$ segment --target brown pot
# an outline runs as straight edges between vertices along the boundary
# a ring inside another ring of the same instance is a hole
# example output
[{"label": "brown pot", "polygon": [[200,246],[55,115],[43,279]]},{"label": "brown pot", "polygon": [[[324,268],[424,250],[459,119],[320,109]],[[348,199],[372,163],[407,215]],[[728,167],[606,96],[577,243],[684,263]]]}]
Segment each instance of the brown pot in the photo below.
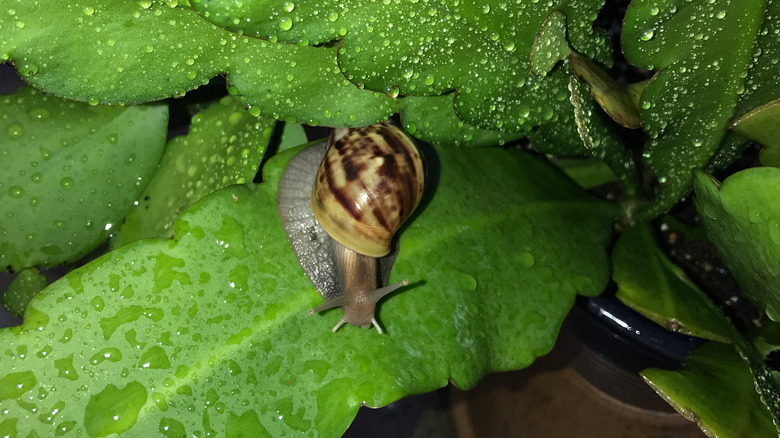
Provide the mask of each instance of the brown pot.
[{"label": "brown pot", "polygon": [[460,438],[516,437],[531,438],[566,437],[596,437],[601,438],[624,437],[639,438],[648,437],[700,438],[705,436],[696,425],[678,414],[647,386],[636,372],[627,371],[608,358],[587,346],[565,325],[553,350],[548,355],[538,359],[527,369],[488,376],[475,388],[466,392],[455,389],[451,392],[454,421]]}]

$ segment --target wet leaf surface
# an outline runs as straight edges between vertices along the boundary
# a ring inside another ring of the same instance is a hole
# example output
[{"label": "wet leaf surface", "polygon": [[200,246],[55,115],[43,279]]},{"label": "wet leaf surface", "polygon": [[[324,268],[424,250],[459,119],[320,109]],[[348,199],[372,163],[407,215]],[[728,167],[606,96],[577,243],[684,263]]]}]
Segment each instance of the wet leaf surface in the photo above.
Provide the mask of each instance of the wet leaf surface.
[{"label": "wet leaf surface", "polygon": [[275,121],[271,119],[258,119],[237,105],[229,98],[224,99],[192,117],[189,133],[185,136],[177,137],[168,142],[162,158],[137,206],[127,217],[111,244],[114,248],[142,238],[153,237],[168,238],[172,236],[174,220],[186,208],[207,195],[229,185],[251,182],[256,173],[272,135]]},{"label": "wet leaf surface", "polygon": [[145,187],[162,155],[167,126],[168,106],[122,107],[95,106],[59,99],[25,87],[10,95],[0,97],[0,136],[4,137],[0,145],[0,209],[2,216],[0,223],[0,266],[16,271],[31,266],[52,266],[79,259],[104,241],[112,228],[128,214]]},{"label": "wet leaf surface", "polygon": [[383,94],[359,89],[344,78],[336,63],[336,47],[304,47],[286,44],[278,44],[238,35],[208,23],[182,1],[124,1],[102,0],[79,6],[52,0],[10,0],[6,5],[8,13],[0,14],[3,36],[0,40],[0,60],[11,60],[25,80],[35,86],[64,97],[96,103],[140,103],[181,95],[206,83],[220,73],[228,74],[231,94],[250,109],[253,114],[315,125],[342,126],[360,126],[380,122],[395,112],[395,102]]},{"label": "wet leaf surface", "polygon": [[752,66],[756,39],[766,25],[767,2],[667,2],[659,6],[658,2],[634,0],[628,8],[621,37],[623,50],[629,62],[639,67],[658,70],[641,95],[640,108],[643,129],[650,135],[644,155],[650,168],[655,172],[659,182],[658,195],[644,216],[653,217],[667,210],[689,192],[692,186],[691,169],[705,165],[721,144],[729,121],[745,88],[745,78]]},{"label": "wet leaf surface", "polygon": [[609,268],[606,252],[615,207],[590,197],[546,163],[519,151],[452,149],[426,149],[431,184],[428,196],[401,236],[400,250],[390,281],[409,278],[413,286],[384,300],[377,316],[387,334],[347,326],[334,334],[329,330],[342,315],[336,310],[312,317],[306,312],[322,300],[299,266],[276,213],[276,181],[295,148],[271,160],[265,165],[267,183],[228,187],[193,205],[177,220],[174,240],[147,239],[126,245],[67,275],[38,295],[28,307],[23,326],[0,330],[0,345],[8,346],[0,357],[0,397],[7,412],[2,425],[9,433],[49,435],[62,428],[77,436],[97,436],[126,430],[133,435],[225,434],[240,431],[256,436],[317,434],[331,437],[343,432],[361,405],[382,406],[408,394],[425,392],[452,382],[465,389],[473,386],[485,373],[522,367],[550,349],[562,321],[577,293],[597,295],[607,283]]},{"label": "wet leaf surface", "polygon": [[[221,73],[228,75],[232,94],[253,113],[293,122],[331,126],[360,126],[380,122],[398,110],[392,97],[405,95],[436,96],[456,90],[454,107],[463,122],[485,129],[520,133],[550,119],[557,108],[549,97],[556,92],[554,85],[529,73],[528,65],[532,44],[546,17],[554,11],[566,16],[569,43],[580,52],[608,63],[610,53],[604,33],[591,28],[602,1],[481,4],[473,1],[450,4],[359,2],[218,1],[192,3],[203,16],[225,28],[212,25],[181,1],[122,2],[103,0],[81,7],[51,0],[26,1],[12,0],[0,20],[5,35],[0,41],[0,60],[11,59],[27,82],[48,91],[79,100],[135,103],[182,95]],[[58,26],[49,25],[56,18]]]},{"label": "wet leaf surface", "polygon": [[481,129],[467,124],[460,120],[454,110],[452,96],[448,94],[436,97],[405,97],[400,100],[402,127],[410,134],[424,141],[436,144],[455,146],[474,146],[479,147],[501,145],[510,141],[525,137],[529,132],[505,132],[498,130]]},{"label": "wet leaf surface", "polygon": [[533,73],[540,76],[546,76],[556,64],[567,57],[571,52],[566,36],[566,16],[559,11],[553,11],[545,20],[533,44],[530,57],[530,68]]},{"label": "wet leaf surface", "polygon": [[581,143],[592,157],[603,160],[617,177],[627,195],[632,196],[638,193],[638,179],[635,161],[631,150],[620,140],[613,126],[611,127],[612,122],[597,104],[588,91],[588,86],[580,82],[572,72],[569,78],[570,101],[573,108],[574,121]]}]

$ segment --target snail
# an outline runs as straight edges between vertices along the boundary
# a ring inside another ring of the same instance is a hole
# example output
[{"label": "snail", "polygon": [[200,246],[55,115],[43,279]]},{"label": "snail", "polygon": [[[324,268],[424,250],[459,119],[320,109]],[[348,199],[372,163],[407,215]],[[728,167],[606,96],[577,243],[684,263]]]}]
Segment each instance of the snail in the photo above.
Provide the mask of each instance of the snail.
[{"label": "snail", "polygon": [[336,307],[342,307],[343,316],[332,330],[334,332],[345,323],[365,328],[373,326],[382,333],[374,314],[376,304],[382,297],[408,284],[407,280],[385,287],[397,251],[391,251],[393,236],[419,203],[423,192],[426,170],[424,158],[412,140],[401,130],[388,122],[360,128],[336,128],[328,140],[305,149],[292,158],[281,177],[278,191],[277,206],[284,228],[305,272],[325,300],[323,304],[311,310],[310,314]]}]

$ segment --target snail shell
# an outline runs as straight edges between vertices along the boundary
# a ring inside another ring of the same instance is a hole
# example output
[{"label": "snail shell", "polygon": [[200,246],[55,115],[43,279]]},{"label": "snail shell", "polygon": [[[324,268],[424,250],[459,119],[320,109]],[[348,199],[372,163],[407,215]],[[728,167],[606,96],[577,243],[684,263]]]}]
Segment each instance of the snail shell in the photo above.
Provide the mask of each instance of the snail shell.
[{"label": "snail shell", "polygon": [[375,304],[383,296],[408,283],[404,281],[395,285],[377,288],[377,283],[385,285],[395,256],[391,249],[394,234],[417,206],[422,196],[425,178],[425,164],[422,155],[409,137],[394,125],[384,123],[367,127],[334,130],[327,144],[319,143],[304,150],[291,159],[280,180],[277,203],[285,230],[305,272],[326,301],[312,312],[340,306],[345,314],[333,331],[345,323],[365,327],[374,326],[382,333],[374,316]]}]

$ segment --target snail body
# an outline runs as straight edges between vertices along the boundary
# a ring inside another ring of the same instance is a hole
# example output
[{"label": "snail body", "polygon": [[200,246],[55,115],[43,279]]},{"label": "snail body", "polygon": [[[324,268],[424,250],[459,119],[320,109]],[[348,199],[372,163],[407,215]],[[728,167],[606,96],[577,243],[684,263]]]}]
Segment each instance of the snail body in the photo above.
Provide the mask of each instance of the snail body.
[{"label": "snail body", "polygon": [[334,332],[344,323],[367,328],[373,326],[382,333],[374,315],[376,303],[384,296],[407,284],[406,280],[390,286],[378,287],[386,284],[396,254],[392,251],[393,235],[418,205],[422,195],[425,178],[425,164],[422,155],[409,137],[389,122],[361,128],[342,128],[334,130],[328,141],[307,148],[291,159],[280,180],[277,205],[286,232],[304,270],[326,301],[309,313],[314,313],[334,307],[342,307],[344,316],[334,328]]}]

